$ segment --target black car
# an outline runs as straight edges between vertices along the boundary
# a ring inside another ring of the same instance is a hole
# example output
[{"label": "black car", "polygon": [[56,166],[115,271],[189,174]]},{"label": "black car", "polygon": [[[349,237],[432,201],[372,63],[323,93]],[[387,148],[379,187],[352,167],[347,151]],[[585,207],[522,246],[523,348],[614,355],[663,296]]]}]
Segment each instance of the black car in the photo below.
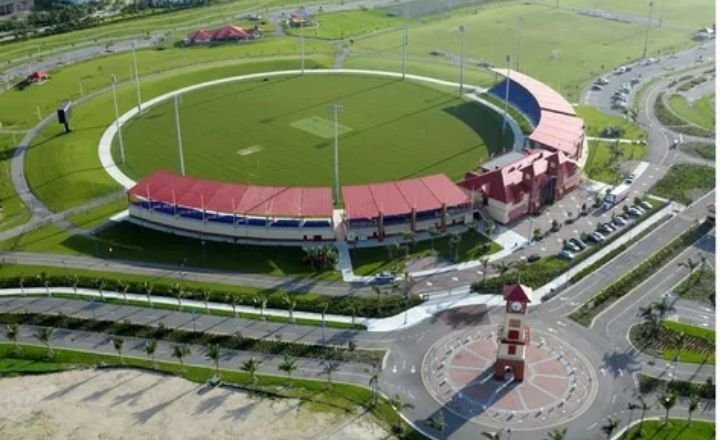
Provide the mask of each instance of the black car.
[{"label": "black car", "polygon": [[537,261],[540,260],[541,257],[540,256],[536,254],[533,254],[527,257],[527,261],[528,263],[532,263]]}]

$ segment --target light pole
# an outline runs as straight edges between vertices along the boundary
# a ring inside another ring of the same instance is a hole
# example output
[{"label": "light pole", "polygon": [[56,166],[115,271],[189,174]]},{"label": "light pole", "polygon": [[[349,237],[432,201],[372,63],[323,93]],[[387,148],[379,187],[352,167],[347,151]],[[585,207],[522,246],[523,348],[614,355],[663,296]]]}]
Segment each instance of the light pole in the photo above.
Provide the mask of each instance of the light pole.
[{"label": "light pole", "polygon": [[461,41],[460,64],[460,78],[459,89],[458,94],[459,92],[459,97],[462,97],[464,86],[464,61],[465,53],[464,55],[465,47],[465,29],[464,25],[459,25],[459,29],[461,36]]},{"label": "light pole", "polygon": [[651,1],[649,4],[649,8],[648,21],[646,27],[646,32],[643,52],[642,57],[643,59],[646,58],[649,38],[649,34],[651,22],[652,13],[654,4],[655,3]]},{"label": "light pole", "polygon": [[343,111],[343,106],[337,103],[330,106],[330,110],[333,114],[334,122],[334,177],[335,199],[335,203],[339,203],[340,199],[339,169],[338,136],[339,138],[338,125],[338,114]]},{"label": "light pole", "polygon": [[136,85],[136,89],[138,105],[138,111],[141,112],[142,110],[142,102],[140,86],[140,81],[138,67],[136,52],[136,45],[134,41],[131,44],[132,48],[132,52],[134,68],[134,73]]},{"label": "light pole", "polygon": [[662,2],[660,6],[660,11],[659,16],[658,27],[662,27],[663,21],[664,12],[665,0],[662,0]]},{"label": "light pole", "polygon": [[502,132],[504,135],[507,123],[508,107],[509,98],[510,82],[510,70],[511,58],[509,54],[506,55],[507,71],[505,99],[504,112],[503,119]]},{"label": "light pole", "polygon": [[305,71],[304,50],[304,19],[302,20],[300,24],[301,34],[300,44],[301,48],[301,74],[304,75]]},{"label": "light pole", "polygon": [[179,112],[179,95],[174,95],[174,105],[176,126],[177,140],[178,151],[181,173],[184,177],[185,173],[184,154],[183,152],[181,130]]},{"label": "light pole", "polygon": [[516,43],[516,49],[515,53],[516,58],[515,63],[515,70],[519,71],[520,67],[519,64],[521,47],[522,33],[522,25],[524,25],[524,21],[523,17],[518,17],[516,24],[516,36],[517,34]]},{"label": "light pole", "polygon": [[115,114],[115,123],[119,142],[121,159],[121,163],[125,163],[126,159],[125,155],[124,140],[122,134],[121,126],[119,120],[119,112],[116,88],[117,79],[114,73],[111,77],[112,89],[114,106]]},{"label": "light pole", "polygon": [[408,34],[408,7],[409,3],[406,3],[404,10],[404,26],[403,31],[402,54],[402,58],[401,62],[402,66],[402,78],[405,79],[406,75],[406,60],[407,56]]}]

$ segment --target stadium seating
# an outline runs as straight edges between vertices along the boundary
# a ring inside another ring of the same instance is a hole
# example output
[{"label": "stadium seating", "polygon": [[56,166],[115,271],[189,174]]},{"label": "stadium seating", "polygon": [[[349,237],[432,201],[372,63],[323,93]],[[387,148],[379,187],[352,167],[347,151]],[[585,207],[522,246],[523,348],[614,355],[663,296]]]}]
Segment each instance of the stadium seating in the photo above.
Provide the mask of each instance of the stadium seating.
[{"label": "stadium seating", "polygon": [[[510,80],[509,95],[509,102],[515,107],[529,118],[534,125],[538,125],[541,117],[541,109],[535,97],[524,88],[514,81]],[[490,89],[489,93],[503,100],[505,99],[507,83],[507,79],[497,84]]]}]

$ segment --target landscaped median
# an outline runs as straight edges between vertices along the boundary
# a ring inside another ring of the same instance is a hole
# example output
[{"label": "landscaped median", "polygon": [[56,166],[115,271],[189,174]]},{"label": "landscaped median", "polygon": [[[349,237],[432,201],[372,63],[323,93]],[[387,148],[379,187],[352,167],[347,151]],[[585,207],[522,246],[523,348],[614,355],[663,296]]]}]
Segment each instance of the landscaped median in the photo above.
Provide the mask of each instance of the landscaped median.
[{"label": "landscaped median", "polygon": [[715,331],[672,321],[663,321],[659,323],[653,320],[652,322],[644,322],[631,327],[629,337],[632,344],[641,351],[651,356],[659,357],[665,360],[676,360],[683,363],[706,364],[715,364]]},{"label": "landscaped median", "polygon": [[590,326],[594,317],[607,308],[614,302],[619,299],[639,285],[654,273],[713,228],[712,224],[705,222],[693,227],[654,254],[645,261],[596,295],[570,315],[570,318],[585,326]]},{"label": "landscaped median", "polygon": [[[380,394],[374,403],[373,390],[362,386],[339,382],[329,384],[325,381],[308,379],[290,378],[284,375],[254,374],[243,371],[220,368],[219,373],[222,383],[257,395],[272,398],[286,398],[297,399],[325,407],[349,412],[359,408],[365,408],[387,427],[393,430],[400,439],[409,440],[419,440],[424,438],[398,416],[390,400]],[[0,377],[15,375],[52,373],[80,368],[133,368],[160,372],[165,374],[176,375],[190,381],[202,384],[206,383],[216,374],[212,368],[202,366],[164,362],[153,362],[147,359],[125,356],[121,360],[120,356],[55,348],[53,358],[47,359],[45,347],[24,344],[20,345],[21,351],[15,354],[13,345],[0,343]]]},{"label": "landscaped median", "polygon": [[673,393],[685,397],[692,395],[696,395],[702,398],[707,399],[715,400],[715,385],[711,376],[702,382],[693,382],[674,380],[669,381],[657,378],[640,373],[638,376],[638,383],[640,394],[647,394],[665,391]]}]

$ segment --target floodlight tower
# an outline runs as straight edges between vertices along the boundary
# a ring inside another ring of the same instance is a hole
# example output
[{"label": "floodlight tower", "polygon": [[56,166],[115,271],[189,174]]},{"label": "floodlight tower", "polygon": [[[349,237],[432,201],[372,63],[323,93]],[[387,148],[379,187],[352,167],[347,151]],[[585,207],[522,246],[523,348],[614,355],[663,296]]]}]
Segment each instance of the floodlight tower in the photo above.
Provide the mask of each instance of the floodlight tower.
[{"label": "floodlight tower", "polygon": [[177,93],[174,97],[174,101],[175,119],[176,125],[177,141],[178,151],[181,173],[184,177],[185,173],[184,155],[182,144],[181,128],[180,124],[179,109],[179,95]]},{"label": "floodlight tower", "polygon": [[511,56],[508,54],[506,55],[507,71],[506,87],[505,98],[504,112],[503,119],[502,132],[504,135],[507,122],[508,112],[509,95],[510,85],[510,76]]},{"label": "floodlight tower", "polygon": [[329,109],[330,112],[333,113],[334,123],[334,181],[335,203],[339,203],[340,199],[339,165],[338,146],[338,139],[339,135],[338,124],[338,114],[343,112],[343,105],[336,103],[331,105]]},{"label": "floodlight tower", "polygon": [[134,73],[136,85],[136,90],[138,105],[138,111],[141,112],[142,110],[142,102],[140,86],[140,81],[138,67],[136,52],[136,44],[134,40],[131,44],[132,50],[133,61],[134,69]]},{"label": "floodlight tower", "polygon": [[125,155],[124,141],[120,124],[119,119],[119,110],[116,89],[117,77],[113,74],[111,77],[112,89],[114,106],[115,116],[115,120],[116,130],[117,130],[120,149],[121,161],[124,164],[126,160]]},{"label": "floodlight tower", "polygon": [[652,0],[649,4],[649,8],[648,21],[646,25],[646,32],[644,45],[642,57],[643,59],[646,58],[647,54],[650,27],[651,23],[653,9],[654,3]]},{"label": "floodlight tower", "polygon": [[305,50],[304,45],[304,17],[300,24],[301,34],[300,40],[301,54],[301,74],[304,75],[305,71],[305,63],[304,54]]},{"label": "floodlight tower", "polygon": [[465,42],[465,26],[460,24],[459,29],[461,37],[461,41],[460,64],[460,76],[459,89],[458,91],[459,97],[462,97],[464,86],[464,74]]},{"label": "floodlight tower", "polygon": [[403,31],[402,54],[402,78],[405,79],[406,75],[407,66],[406,65],[407,52],[408,40],[408,8],[409,2],[405,4],[404,11],[404,24]]}]

